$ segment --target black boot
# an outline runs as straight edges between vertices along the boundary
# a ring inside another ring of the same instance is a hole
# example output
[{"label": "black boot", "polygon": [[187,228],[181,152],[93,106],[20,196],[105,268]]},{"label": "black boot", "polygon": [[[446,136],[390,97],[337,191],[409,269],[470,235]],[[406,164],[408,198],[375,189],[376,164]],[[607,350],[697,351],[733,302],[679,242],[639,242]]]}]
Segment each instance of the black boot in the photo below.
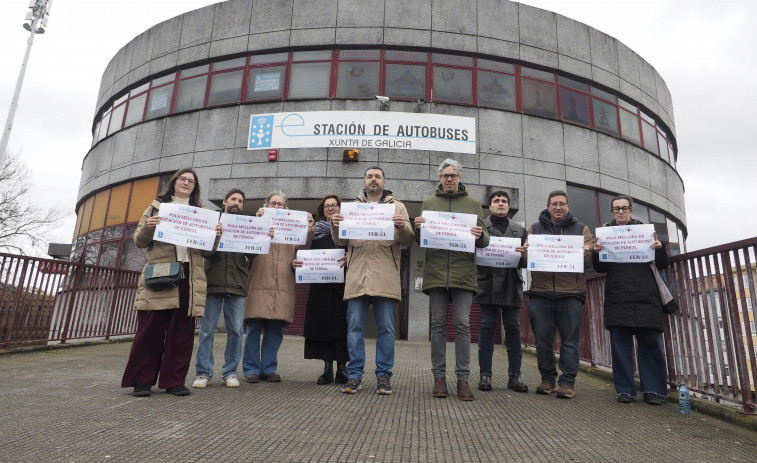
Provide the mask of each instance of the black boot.
[{"label": "black boot", "polygon": [[346,368],[346,364],[337,364],[337,369],[335,377],[335,382],[341,384],[346,384],[348,379],[347,369]]},{"label": "black boot", "polygon": [[318,385],[324,385],[332,383],[334,379],[333,365],[331,361],[324,361],[325,366],[324,367],[324,371],[322,375],[318,377],[317,382]]}]

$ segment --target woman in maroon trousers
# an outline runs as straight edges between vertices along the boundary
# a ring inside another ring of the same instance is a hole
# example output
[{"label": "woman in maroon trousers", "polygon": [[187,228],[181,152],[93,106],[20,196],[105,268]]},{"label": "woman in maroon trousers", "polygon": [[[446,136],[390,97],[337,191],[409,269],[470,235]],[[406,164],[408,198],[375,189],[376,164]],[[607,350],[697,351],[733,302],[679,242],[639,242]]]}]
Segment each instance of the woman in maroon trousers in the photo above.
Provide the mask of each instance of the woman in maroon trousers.
[{"label": "woman in maroon trousers", "polygon": [[206,286],[203,258],[199,249],[187,248],[153,240],[154,231],[161,219],[159,210],[162,203],[177,203],[201,208],[199,182],[196,174],[192,169],[186,168],[178,171],[173,175],[164,189],[145,211],[134,234],[134,241],[138,248],[147,248],[146,264],[173,262],[178,261],[182,263],[184,276],[179,285],[164,290],[153,290],[145,286],[144,268],[140,277],[135,305],[137,312],[137,330],[121,383],[121,387],[134,387],[132,395],[136,397],[146,397],[152,394],[151,386],[157,383],[158,387],[175,396],[186,396],[190,393],[184,384],[190,363],[194,340],[194,317],[202,317],[204,313]]}]

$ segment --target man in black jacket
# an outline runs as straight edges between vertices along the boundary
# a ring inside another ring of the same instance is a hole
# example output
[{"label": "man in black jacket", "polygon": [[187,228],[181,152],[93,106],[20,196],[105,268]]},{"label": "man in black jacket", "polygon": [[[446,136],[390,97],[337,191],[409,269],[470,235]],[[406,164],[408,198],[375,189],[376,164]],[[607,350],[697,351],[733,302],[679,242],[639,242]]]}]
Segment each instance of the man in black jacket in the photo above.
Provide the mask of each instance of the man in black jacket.
[{"label": "man in black jacket", "polygon": [[[500,268],[477,265],[478,291],[473,301],[480,304],[481,321],[478,342],[480,378],[478,388],[483,391],[491,391],[493,344],[498,310],[501,310],[505,334],[505,343],[508,354],[508,388],[517,392],[528,392],[528,386],[521,381],[521,368],[522,358],[520,324],[520,309],[524,306],[523,297],[523,281],[519,268],[525,268],[525,259],[521,258],[518,268]],[[526,238],[526,229],[508,218],[510,198],[507,192],[501,190],[491,193],[488,199],[491,215],[484,220],[491,237],[519,238],[521,245],[515,250],[523,254],[526,250],[523,246]]]},{"label": "man in black jacket", "polygon": [[[237,368],[241,358],[245,302],[251,257],[243,253],[225,252],[215,251],[205,255],[206,259],[205,267],[207,282],[207,295],[205,311],[200,328],[198,349],[196,355],[196,378],[192,385],[193,388],[204,388],[213,375],[213,341],[214,333],[222,308],[227,334],[227,339],[222,370],[222,382],[229,387],[238,387],[240,384],[238,379]],[[223,200],[224,212],[228,214],[241,214],[244,205],[245,195],[240,189],[231,189]]]}]

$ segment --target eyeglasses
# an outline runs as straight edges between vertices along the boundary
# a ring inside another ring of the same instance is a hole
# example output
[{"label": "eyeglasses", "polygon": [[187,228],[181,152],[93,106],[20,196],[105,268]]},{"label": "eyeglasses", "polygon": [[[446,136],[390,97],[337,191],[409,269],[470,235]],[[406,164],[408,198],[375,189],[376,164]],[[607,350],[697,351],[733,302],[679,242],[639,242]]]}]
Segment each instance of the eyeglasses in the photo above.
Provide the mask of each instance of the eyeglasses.
[{"label": "eyeglasses", "polygon": [[623,212],[627,212],[631,210],[631,207],[627,206],[619,207],[616,206],[611,208],[612,212],[616,213]]},{"label": "eyeglasses", "polygon": [[195,180],[191,178],[185,177],[179,177],[178,176],[177,181],[184,183],[188,183],[186,184],[193,185],[195,182]]},{"label": "eyeglasses", "polygon": [[282,202],[269,202],[268,205],[270,207],[276,208],[277,207],[283,207],[286,205]]},{"label": "eyeglasses", "polygon": [[441,174],[440,177],[444,179],[451,179],[453,180],[458,178],[459,176],[459,174]]},{"label": "eyeglasses", "polygon": [[554,202],[549,204],[550,207],[566,207],[568,204],[565,202]]},{"label": "eyeglasses", "polygon": [[325,209],[337,209],[339,208],[339,204],[335,204],[337,203],[333,204],[324,204],[323,207]]}]

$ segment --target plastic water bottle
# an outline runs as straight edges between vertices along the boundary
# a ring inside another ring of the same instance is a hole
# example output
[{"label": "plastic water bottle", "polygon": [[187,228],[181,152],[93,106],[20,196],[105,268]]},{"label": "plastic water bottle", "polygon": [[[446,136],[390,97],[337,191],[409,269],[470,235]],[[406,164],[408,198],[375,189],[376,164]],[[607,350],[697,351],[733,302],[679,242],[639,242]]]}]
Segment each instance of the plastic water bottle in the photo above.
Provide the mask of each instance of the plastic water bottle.
[{"label": "plastic water bottle", "polygon": [[681,413],[686,414],[691,414],[691,404],[689,391],[685,384],[680,384],[678,391],[678,396],[679,406]]}]

